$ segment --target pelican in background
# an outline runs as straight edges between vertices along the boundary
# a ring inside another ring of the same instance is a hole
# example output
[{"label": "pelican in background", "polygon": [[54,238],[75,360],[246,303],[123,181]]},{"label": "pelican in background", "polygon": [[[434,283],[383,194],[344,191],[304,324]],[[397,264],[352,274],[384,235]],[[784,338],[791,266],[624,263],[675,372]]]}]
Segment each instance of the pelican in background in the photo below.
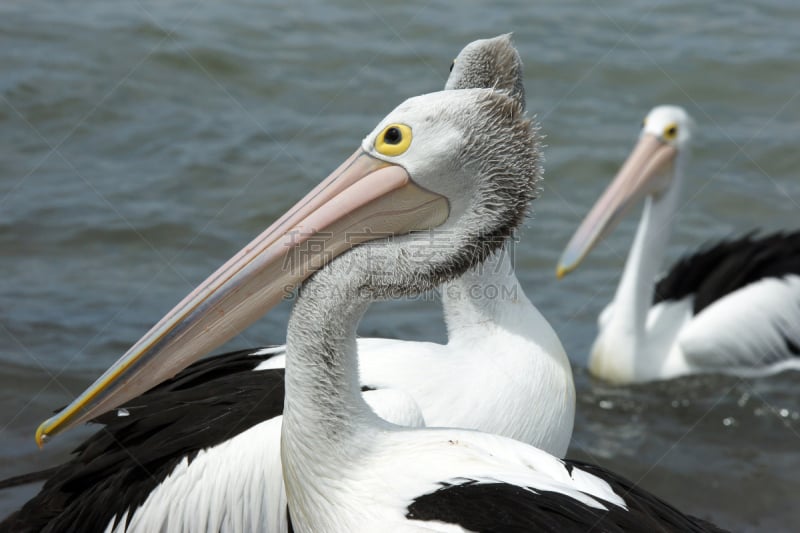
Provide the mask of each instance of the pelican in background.
[{"label": "pelican in background", "polygon": [[[279,302],[286,287],[300,286],[287,330],[284,413],[281,434],[281,458],[292,525],[296,532],[525,531],[622,530],[717,531],[714,526],[681,513],[627,481],[598,468],[565,461],[519,441],[470,430],[397,427],[376,415],[362,397],[356,342],[357,325],[371,301],[429,290],[464,273],[501,246],[523,219],[541,176],[537,134],[516,99],[493,89],[466,89],[428,94],[405,101],[379,123],[350,158],[286,214],[191,293],[138,342],[79,401],[80,410],[67,411],[76,420],[98,414],[159,382],[234,335]],[[189,531],[205,531],[221,512],[218,501],[235,476],[248,475],[229,463],[201,501],[192,498],[199,488],[184,481],[178,500],[156,504],[190,507]],[[150,531],[174,527],[157,514],[135,513],[129,528]],[[309,239],[322,239],[331,261],[315,272],[312,267],[322,253],[296,254]],[[435,230],[447,236],[435,248],[415,237],[414,232]],[[238,530],[259,529],[260,522],[240,520]],[[363,242],[350,238],[355,232],[374,238]]]},{"label": "pelican in background", "polygon": [[598,318],[600,332],[592,348],[588,367],[593,374],[616,384],[663,379],[694,373],[719,372],[747,376],[770,374],[788,368],[800,368],[800,231],[723,241],[679,261],[664,277],[657,278],[684,182],[694,122],[683,108],[672,106],[654,107],[645,119],[638,143],[612,182],[578,228],[563,253],[556,271],[559,278],[576,268],[595,245],[609,234],[631,207],[644,197],[644,211],[614,299]]},{"label": "pelican in background", "polygon": [[[49,478],[42,491],[1,526],[21,530],[87,528],[88,523],[102,531],[108,523],[127,525],[169,523],[174,526],[203,530],[195,521],[197,509],[212,505],[218,510],[205,524],[206,530],[241,530],[244,523],[265,531],[286,531],[288,527],[278,448],[284,393],[285,347],[281,346],[220,355],[196,363],[150,391],[125,401],[123,407],[93,419],[106,426],[80,446],[70,462],[38,474],[22,476],[20,482]],[[442,287],[449,341],[447,345],[386,339],[358,339],[362,388],[365,399],[380,416],[397,424],[472,427],[525,441],[562,458],[572,435],[575,396],[570,364],[554,331],[522,291],[507,254],[501,250]],[[507,35],[471,43],[456,58],[446,88],[482,87],[504,89],[524,108],[521,60]],[[69,408],[44,427],[43,437],[60,431],[77,413]],[[486,298],[485,286],[511,298]]]}]

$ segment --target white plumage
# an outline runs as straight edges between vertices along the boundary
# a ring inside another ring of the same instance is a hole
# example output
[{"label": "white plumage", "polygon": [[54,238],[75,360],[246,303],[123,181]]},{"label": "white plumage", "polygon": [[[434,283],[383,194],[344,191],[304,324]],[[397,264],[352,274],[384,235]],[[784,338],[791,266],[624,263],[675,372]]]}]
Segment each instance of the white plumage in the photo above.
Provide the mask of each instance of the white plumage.
[{"label": "white plumage", "polygon": [[606,482],[577,468],[569,472],[562,461],[542,451],[510,439],[478,432],[448,429],[432,429],[413,431],[373,424],[359,428],[359,439],[370,443],[370,454],[358,465],[348,464],[346,468],[327,455],[323,461],[299,462],[298,470],[287,473],[293,483],[304,487],[292,502],[292,516],[298,531],[332,532],[337,531],[365,532],[378,531],[465,531],[453,525],[407,518],[409,504],[421,495],[435,493],[445,482],[456,486],[470,479],[480,484],[506,484],[519,487],[533,496],[542,492],[556,493],[583,505],[605,511],[611,506],[626,510],[624,499],[615,493]]},{"label": "white plumage", "polygon": [[678,346],[690,365],[707,370],[717,369],[752,376],[763,375],[790,368],[800,368],[800,357],[787,356],[787,341],[800,347],[800,275],[789,275],[785,277],[771,277],[762,279],[724,296],[706,308],[689,322],[681,331],[677,341]]},{"label": "white plumage", "polygon": [[[508,254],[502,251],[457,280],[444,285],[441,290],[449,338],[448,344],[367,338],[358,339],[360,382],[370,387],[397,391],[397,395],[378,399],[372,395],[379,391],[368,391],[364,397],[380,416],[398,425],[419,427],[413,413],[420,412],[425,425],[432,427],[446,426],[480,430],[513,438],[540,448],[559,457],[564,457],[570,442],[574,420],[575,394],[570,363],[557,336],[546,320],[527,298],[514,273]],[[285,367],[285,355],[279,346],[272,358],[259,365],[258,369],[281,368]],[[494,298],[475,297],[474,287],[490,287],[507,296]]]}]

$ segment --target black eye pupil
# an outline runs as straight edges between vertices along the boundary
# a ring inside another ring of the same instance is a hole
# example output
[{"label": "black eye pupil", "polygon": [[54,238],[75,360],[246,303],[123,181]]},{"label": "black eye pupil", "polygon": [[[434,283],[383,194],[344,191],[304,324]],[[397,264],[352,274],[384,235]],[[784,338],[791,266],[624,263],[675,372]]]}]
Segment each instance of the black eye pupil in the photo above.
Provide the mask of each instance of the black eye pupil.
[{"label": "black eye pupil", "polygon": [[391,127],[386,130],[384,137],[384,142],[391,145],[395,145],[400,143],[402,139],[402,134],[398,127]]},{"label": "black eye pupil", "polygon": [[676,128],[674,127],[672,127],[668,129],[668,133],[670,136],[675,135],[676,131]]}]

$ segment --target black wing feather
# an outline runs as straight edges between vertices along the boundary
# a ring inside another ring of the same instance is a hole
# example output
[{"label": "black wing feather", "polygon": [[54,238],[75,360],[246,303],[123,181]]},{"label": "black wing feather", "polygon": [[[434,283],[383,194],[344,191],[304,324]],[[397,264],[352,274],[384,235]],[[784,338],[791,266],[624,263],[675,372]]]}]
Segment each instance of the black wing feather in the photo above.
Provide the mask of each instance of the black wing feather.
[{"label": "black wing feather", "polygon": [[694,295],[693,310],[695,315],[724,296],[760,280],[771,277],[783,277],[790,274],[800,275],[800,231],[790,233],[780,232],[759,237],[752,232],[738,239],[722,241],[678,261],[666,276],[657,283],[654,293],[653,305],[664,301],[679,300],[689,295]]},{"label": "black wing feather", "polygon": [[37,471],[10,477],[0,481],[0,490],[16,487],[46,480],[53,476],[61,467],[61,465]]},{"label": "black wing feather", "polygon": [[38,494],[0,524],[0,531],[28,532],[103,531],[112,519],[140,506],[184,457],[192,461],[199,451],[220,443],[258,424],[282,413],[284,394],[284,369],[253,372],[254,368],[272,355],[253,356],[254,349],[220,355],[200,361],[125,405],[128,416],[119,416],[117,410],[104,414],[93,421],[105,426],[75,449],[73,458],[62,466],[42,472],[53,473]]},{"label": "black wing feather", "polygon": [[607,510],[593,508],[560,493],[538,490],[534,492],[507,483],[480,483],[469,479],[457,484],[442,483],[442,489],[416,498],[408,507],[407,518],[426,521],[439,521],[458,525],[470,531],[485,533],[524,533],[532,531],[578,533],[589,531],[616,533],[621,532],[665,532],[696,533],[725,531],[710,523],[681,513],[673,507],[621,477],[596,466],[568,460],[565,465],[570,472],[576,467],[601,478],[608,482],[616,493],[622,496],[628,506],[626,510],[608,502],[601,501]]}]

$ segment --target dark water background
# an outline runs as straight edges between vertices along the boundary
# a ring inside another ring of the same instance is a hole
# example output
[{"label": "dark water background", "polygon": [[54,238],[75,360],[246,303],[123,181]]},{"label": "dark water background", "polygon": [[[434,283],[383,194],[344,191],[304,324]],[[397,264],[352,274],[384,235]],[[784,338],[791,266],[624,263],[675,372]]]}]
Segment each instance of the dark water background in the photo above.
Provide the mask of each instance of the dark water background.
[{"label": "dark water background", "polygon": [[[667,0],[659,2],[362,2],[150,1],[129,2],[13,0],[0,5],[0,477],[55,464],[87,433],[85,428],[57,438],[42,452],[33,444],[33,430],[51,411],[74,397],[187,292],[338,164],[383,115],[406,97],[442,88],[451,60],[467,41],[511,31],[525,62],[529,110],[538,114],[547,135],[546,187],[516,247],[516,269],[528,294],[556,328],[574,364],[578,389],[578,417],[571,455],[613,468],[684,509],[740,531],[791,531],[800,526],[800,374],[753,380],[708,376],[635,387],[609,387],[587,377],[585,366],[598,312],[610,300],[637,221],[633,216],[575,274],[557,283],[553,267],[569,236],[632,146],[642,117],[654,104],[675,103],[685,106],[699,124],[689,182],[668,251],[670,261],[708,241],[754,229],[798,228],[799,205],[800,71],[800,5],[789,0],[713,3]],[[441,310],[431,301],[405,301],[376,305],[361,325],[361,334],[443,341]],[[244,347],[283,341],[288,308],[285,304],[245,333],[233,346]],[[0,493],[0,517],[25,500],[37,487]]]}]

